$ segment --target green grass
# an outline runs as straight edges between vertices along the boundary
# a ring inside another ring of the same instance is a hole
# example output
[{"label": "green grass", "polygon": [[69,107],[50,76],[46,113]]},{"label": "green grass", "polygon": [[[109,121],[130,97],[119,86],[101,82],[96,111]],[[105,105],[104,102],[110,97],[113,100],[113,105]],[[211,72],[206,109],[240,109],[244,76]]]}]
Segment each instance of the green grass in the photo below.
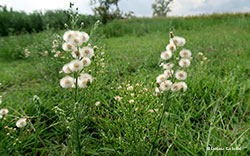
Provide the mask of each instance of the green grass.
[{"label": "green grass", "polygon": [[[83,145],[83,154],[88,155],[147,155],[155,134],[163,102],[167,102],[168,117],[164,120],[158,139],[159,143],[156,152],[160,155],[245,155],[249,154],[249,128],[250,78],[250,41],[249,14],[226,15],[163,19],[134,19],[126,21],[115,21],[98,30],[108,37],[100,39],[99,45],[104,45],[105,57],[105,68],[93,64],[92,73],[97,79],[88,89],[79,91],[84,98],[81,102],[84,106],[81,121],[81,141]],[[54,37],[49,31],[37,34],[7,37],[0,39],[4,41],[0,49],[1,60],[0,65],[0,80],[2,84],[0,91],[0,95],[3,95],[3,102],[0,107],[12,107],[20,112],[20,107],[30,116],[36,130],[32,130],[30,124],[23,128],[14,131],[4,126],[15,128],[15,122],[11,116],[7,116],[5,120],[0,118],[0,155],[72,155],[71,133],[67,126],[71,125],[70,113],[73,102],[70,92],[59,87],[59,79],[64,75],[58,73],[64,62],[56,61],[52,57],[44,58],[37,54],[46,50],[50,51]],[[163,71],[158,64],[161,50],[163,51],[169,40],[168,33],[172,28],[175,35],[184,37],[187,41],[185,47],[193,52],[193,60],[189,72],[187,83],[189,87],[185,93],[173,96],[167,101],[154,96],[155,77]],[[11,57],[11,49],[5,54],[5,44],[23,55],[23,49],[28,48],[32,53],[31,57],[26,59]],[[241,147],[241,151],[206,151],[207,144],[211,147]],[[202,51],[209,61],[200,62],[202,58],[197,53]],[[95,62],[99,63],[102,51],[97,51]],[[134,91],[127,91],[127,83],[134,87]],[[40,101],[32,101],[34,95],[40,96]],[[119,102],[114,99],[115,95],[124,98]],[[150,113],[149,109],[159,109],[160,112]],[[101,106],[95,106],[95,101],[101,101]],[[19,115],[10,109],[9,115]],[[136,103],[130,104],[129,99],[134,99]],[[38,140],[39,135],[43,141],[45,146]],[[56,111],[55,105],[62,109]],[[117,89],[121,84],[122,90]],[[16,142],[17,137],[21,142]],[[172,23],[170,28],[168,23]]]}]

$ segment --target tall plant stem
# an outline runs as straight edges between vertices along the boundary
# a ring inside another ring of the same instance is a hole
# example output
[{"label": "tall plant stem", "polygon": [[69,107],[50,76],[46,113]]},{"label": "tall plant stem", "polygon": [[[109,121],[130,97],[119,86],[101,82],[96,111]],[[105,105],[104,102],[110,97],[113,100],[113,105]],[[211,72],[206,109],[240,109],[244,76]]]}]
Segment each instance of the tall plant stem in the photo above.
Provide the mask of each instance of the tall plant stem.
[{"label": "tall plant stem", "polygon": [[74,76],[74,77],[76,80],[75,91],[75,95],[74,99],[75,105],[74,116],[73,114],[75,122],[76,134],[77,148],[76,146],[77,155],[80,156],[81,156],[81,145],[80,140],[79,127],[80,129],[79,122],[79,110],[78,95],[78,75],[77,72]]},{"label": "tall plant stem", "polygon": [[[164,118],[164,115],[166,111],[166,101],[164,104],[162,113],[158,124],[156,134],[154,140],[153,140],[151,148],[149,153],[148,156],[151,156],[152,155],[154,150],[156,146],[156,142],[158,137],[161,125]],[[167,93],[167,97],[168,99],[168,95]]]}]

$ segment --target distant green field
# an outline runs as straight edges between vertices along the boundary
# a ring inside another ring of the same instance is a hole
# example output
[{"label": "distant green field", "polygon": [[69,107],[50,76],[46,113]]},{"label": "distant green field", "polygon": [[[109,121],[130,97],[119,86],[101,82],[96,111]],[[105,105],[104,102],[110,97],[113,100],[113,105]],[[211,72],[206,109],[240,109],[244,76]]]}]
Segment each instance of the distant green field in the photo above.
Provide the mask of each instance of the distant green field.
[{"label": "distant green field", "polygon": [[[167,101],[167,110],[168,114],[163,123],[159,136],[159,143],[155,151],[159,155],[248,155],[250,144],[249,128],[250,80],[250,14],[225,14],[207,16],[180,18],[131,19],[114,21],[97,29],[96,34],[96,39],[91,41],[92,45],[96,45],[102,48],[96,52],[93,67],[88,70],[97,80],[88,88],[81,90],[80,94],[84,96],[82,103],[84,104],[83,115],[81,122],[81,135],[84,155],[148,155],[159,119],[163,101],[154,95],[155,79],[163,71],[159,64],[160,53],[164,51],[169,39],[169,31],[173,31],[175,35],[184,37],[187,41],[186,48],[191,50],[193,59],[188,71],[189,75],[187,80],[188,90],[176,97],[174,96]],[[9,116],[0,120],[0,155],[72,155],[72,146],[71,137],[67,121],[73,120],[67,118],[72,104],[71,93],[66,89],[60,88],[59,81],[64,75],[59,73],[62,66],[67,60],[58,60],[50,53],[53,39],[56,39],[55,33],[62,35],[62,31],[56,32],[48,31],[35,34],[26,34],[18,36],[0,37],[0,44],[0,95],[4,96],[0,108],[9,108]],[[20,106],[30,117],[36,131],[31,128],[30,124],[21,129],[13,130],[15,126],[15,121],[11,115],[18,115],[11,108],[21,111]],[[206,146],[215,148],[240,147],[238,151],[232,150],[208,151]],[[105,52],[104,59],[105,67],[98,65],[102,57],[101,50]],[[26,48],[31,52],[31,56],[27,58],[23,57]],[[208,59],[203,61],[197,52],[202,52]],[[127,83],[134,87],[134,91],[127,91]],[[119,102],[114,99],[115,95],[124,98]],[[159,109],[159,112],[149,113],[150,109]],[[43,51],[49,51],[49,56],[42,56]],[[34,95],[40,97],[39,101],[32,100]],[[94,105],[98,100],[102,104],[98,106]],[[135,103],[128,103],[132,98]],[[43,143],[39,140],[38,136],[42,139]],[[90,28],[85,31],[90,33]],[[122,89],[116,89],[121,85]]]}]

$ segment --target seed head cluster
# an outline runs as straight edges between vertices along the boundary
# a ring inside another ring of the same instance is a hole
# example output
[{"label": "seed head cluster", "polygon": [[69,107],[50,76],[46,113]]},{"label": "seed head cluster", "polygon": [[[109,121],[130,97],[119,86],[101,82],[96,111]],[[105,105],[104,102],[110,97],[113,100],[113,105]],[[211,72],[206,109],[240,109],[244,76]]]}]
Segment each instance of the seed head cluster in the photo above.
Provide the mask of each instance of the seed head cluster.
[{"label": "seed head cluster", "polygon": [[187,49],[182,48],[178,54],[177,51],[180,47],[182,47],[186,44],[186,40],[182,37],[174,36],[172,32],[170,32],[170,39],[169,43],[166,47],[166,51],[162,52],[160,56],[161,60],[166,62],[165,63],[161,63],[160,67],[163,67],[164,71],[163,73],[157,76],[156,80],[157,86],[155,90],[156,95],[159,95],[165,91],[171,90],[172,92],[185,91],[188,89],[186,82],[184,82],[187,78],[188,74],[185,70],[189,67],[191,63],[192,55],[191,51]]}]

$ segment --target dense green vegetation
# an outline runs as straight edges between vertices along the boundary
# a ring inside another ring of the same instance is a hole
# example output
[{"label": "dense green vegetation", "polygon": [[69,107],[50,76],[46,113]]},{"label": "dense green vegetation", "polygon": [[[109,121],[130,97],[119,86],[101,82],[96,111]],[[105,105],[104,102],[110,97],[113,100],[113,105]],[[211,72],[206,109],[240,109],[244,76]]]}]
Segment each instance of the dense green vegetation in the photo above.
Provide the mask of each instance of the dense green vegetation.
[{"label": "dense green vegetation", "polygon": [[[48,10],[44,12],[38,12],[38,11],[28,14],[24,12],[17,11],[11,10],[13,9],[8,10],[5,6],[0,6],[0,35],[3,36],[14,34],[26,33],[39,32],[48,29],[53,29],[55,30],[64,29],[66,23],[69,27],[70,25],[70,16],[68,12],[68,10]],[[84,23],[83,27],[85,28],[90,26],[94,24],[98,19],[98,17],[90,15],[85,15],[79,14],[79,19],[78,24]]]},{"label": "dense green vegetation", "polygon": [[[91,44],[101,47],[97,50],[90,73],[97,79],[89,88],[79,91],[85,98],[80,102],[84,105],[83,112],[84,116],[81,121],[81,133],[84,155],[147,155],[150,149],[162,107],[161,103],[166,102],[168,115],[164,121],[159,136],[159,143],[155,152],[159,155],[249,155],[249,129],[250,77],[250,47],[249,43],[250,35],[250,14],[225,14],[217,15],[181,18],[153,18],[122,20],[113,21],[104,26],[99,27],[92,37]],[[71,119],[67,119],[72,103],[70,91],[59,86],[59,79],[64,76],[58,72],[67,60],[55,58],[52,52],[52,40],[58,39],[55,33],[62,35],[64,31],[55,32],[49,29],[44,32],[5,37],[0,38],[0,92],[3,97],[3,101],[0,108],[9,108],[9,116],[0,119],[0,155],[71,155],[72,149],[69,127]],[[173,96],[167,101],[154,95],[155,79],[162,71],[158,64],[161,51],[164,51],[169,39],[169,31],[173,31],[175,35],[184,37],[187,41],[185,48],[192,50],[193,58],[187,81],[188,87],[187,91],[177,96]],[[19,116],[11,107],[21,112],[21,107],[29,117],[34,126],[35,130],[29,124],[21,129],[12,130],[15,126],[15,120],[11,115]],[[216,151],[208,151],[206,147],[242,147],[239,151],[228,150]],[[126,90],[128,83],[135,88],[131,91]],[[25,57],[25,48],[30,51],[30,57]],[[114,96],[122,96],[122,101],[115,101]],[[33,100],[34,95],[38,96],[41,100]],[[207,59],[197,54],[201,51]],[[98,106],[94,105],[98,100],[102,104]],[[42,55],[48,50],[48,56]],[[148,112],[153,109],[159,112]],[[105,65],[101,65],[103,57]],[[103,50],[106,55],[100,55]],[[135,103],[129,103],[132,98]],[[90,32],[90,27],[85,31]]]}]

